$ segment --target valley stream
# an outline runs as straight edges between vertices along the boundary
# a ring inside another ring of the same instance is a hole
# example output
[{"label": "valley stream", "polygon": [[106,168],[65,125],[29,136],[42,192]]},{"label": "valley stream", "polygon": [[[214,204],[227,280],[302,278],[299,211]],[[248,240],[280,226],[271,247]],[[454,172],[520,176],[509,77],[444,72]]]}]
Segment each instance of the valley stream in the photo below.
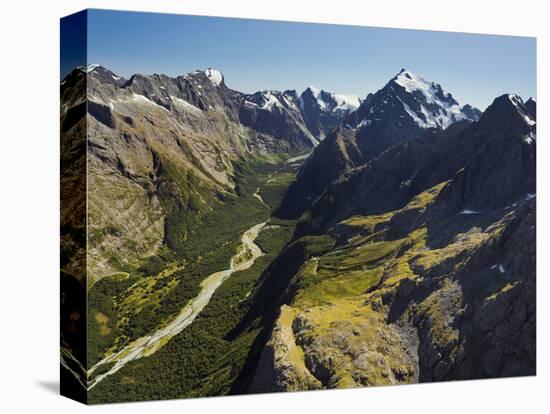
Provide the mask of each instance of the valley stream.
[{"label": "valley stream", "polygon": [[88,391],[102,380],[118,371],[130,362],[153,354],[175,336],[181,332],[193,322],[209,302],[215,292],[229,276],[236,272],[249,269],[259,257],[265,255],[255,241],[259,233],[266,225],[267,221],[255,225],[245,231],[241,238],[241,242],[236,253],[230,260],[229,267],[224,270],[216,272],[206,277],[200,284],[201,291],[184,306],[176,317],[161,328],[150,334],[137,339],[126,345],[119,351],[104,358],[88,370],[88,379],[101,365],[113,364],[108,370],[94,377],[88,384]]}]

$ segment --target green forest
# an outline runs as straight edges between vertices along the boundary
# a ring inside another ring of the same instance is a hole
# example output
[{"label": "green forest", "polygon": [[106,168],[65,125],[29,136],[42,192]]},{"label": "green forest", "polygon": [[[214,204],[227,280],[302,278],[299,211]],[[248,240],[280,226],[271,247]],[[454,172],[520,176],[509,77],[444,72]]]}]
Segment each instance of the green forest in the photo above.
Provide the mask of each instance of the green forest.
[{"label": "green forest", "polygon": [[[105,278],[94,285],[89,294],[89,367],[99,361],[107,352],[119,349],[125,344],[150,332],[177,313],[199,290],[199,283],[208,275],[225,268],[236,249],[243,231],[256,224],[270,219],[265,228],[259,233],[256,242],[264,254],[249,269],[232,274],[216,291],[208,304],[194,322],[152,355],[131,362],[119,371],[101,381],[89,393],[92,402],[127,401],[227,394],[239,373],[261,328],[259,320],[236,338],[232,333],[248,312],[260,276],[285,246],[293,234],[295,222],[270,216],[278,207],[287,188],[294,178],[296,167],[285,163],[284,158],[270,159],[257,157],[250,162],[234,164],[236,182],[235,195],[225,195],[218,207],[195,224],[186,241],[161,254],[149,257],[137,268],[124,273]],[[149,292],[155,292],[157,300],[148,302],[138,313],[127,312],[123,299],[134,294],[135,286],[146,283]],[[106,364],[97,368],[92,377],[108,370],[112,364]],[[262,201],[253,195],[258,190]]]}]

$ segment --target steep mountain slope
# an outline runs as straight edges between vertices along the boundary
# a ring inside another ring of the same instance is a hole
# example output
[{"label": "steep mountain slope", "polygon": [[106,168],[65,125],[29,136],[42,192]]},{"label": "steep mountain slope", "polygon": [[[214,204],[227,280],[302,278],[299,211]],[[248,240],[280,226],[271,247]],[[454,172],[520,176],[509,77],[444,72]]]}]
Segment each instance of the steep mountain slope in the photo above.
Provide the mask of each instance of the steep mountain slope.
[{"label": "steep mountain slope", "polygon": [[[228,88],[221,73],[213,69],[198,71],[174,78],[157,74],[148,76],[137,74],[126,80],[100,65],[91,65],[76,69],[62,81],[62,129],[69,131],[86,120],[88,138],[89,222],[90,238],[88,264],[92,283],[99,278],[140,264],[142,258],[161,252],[165,246],[173,252],[182,251],[189,231],[208,211],[212,211],[227,195],[236,194],[234,164],[245,161],[250,155],[298,153],[314,146],[317,142],[305,125],[295,92],[268,92],[246,95]],[[86,96],[72,96],[77,81],[85,84]]]},{"label": "steep mountain slope", "polygon": [[282,213],[288,216],[297,216],[314,201],[331,182],[350,169],[363,165],[371,159],[393,145],[419,137],[429,128],[443,129],[460,120],[476,121],[480,112],[468,105],[461,108],[452,95],[444,91],[440,85],[433,82],[429,82],[403,69],[381,89],[374,94],[370,94],[357,110],[349,115],[342,123],[341,127],[331,132],[315,150],[299,172],[297,181],[291,188],[287,196]]},{"label": "steep mountain slope", "polygon": [[61,84],[60,95],[62,105],[60,109],[60,152],[61,164],[60,190],[61,268],[84,285],[86,274],[86,177],[84,173],[86,166],[86,145],[82,137],[86,135],[86,124],[85,120],[86,108],[86,77],[78,70],[68,75]]},{"label": "steep mountain slope", "polygon": [[275,91],[263,91],[250,95],[244,96],[244,100],[239,113],[241,123],[253,129],[273,136],[277,138],[288,140],[295,149],[304,150],[316,145],[318,142],[307,127],[298,103],[298,97],[295,91],[288,90],[283,92]]},{"label": "steep mountain slope", "polygon": [[299,101],[302,112],[308,128],[318,140],[321,140],[345,118],[352,112],[358,109],[362,101],[360,98],[354,95],[341,95],[328,92],[309,86],[300,96]]},{"label": "steep mountain slope", "polygon": [[88,75],[88,121],[89,251],[89,267],[92,284],[95,279],[139,264],[138,258],[159,252],[163,244],[174,250],[181,249],[192,224],[216,203],[216,194],[232,191],[233,185],[230,176],[232,169],[231,161],[246,151],[246,142],[255,136],[231,120],[232,111],[208,109],[221,106],[222,97],[204,74],[197,74],[189,79],[172,79],[154,75],[150,77],[135,75],[122,86],[103,82],[101,78],[94,76],[95,70]]},{"label": "steep mountain slope", "polygon": [[345,217],[355,214],[374,214],[402,207],[411,197],[443,181],[453,179],[452,183],[445,187],[442,196],[450,198],[446,205],[453,205],[453,211],[485,209],[512,202],[521,195],[534,191],[535,175],[535,121],[526,114],[526,108],[519,97],[512,95],[503,95],[495,100],[476,123],[460,122],[441,132],[430,130],[421,137],[390,148],[364,165],[351,171],[329,186],[324,194],[315,202],[304,220],[304,232],[323,230]]},{"label": "steep mountain slope", "polygon": [[360,386],[535,374],[535,187],[536,123],[528,108],[517,95],[505,95],[496,99],[476,123],[458,123],[444,131],[430,130],[420,138],[397,145],[334,182],[303,219],[294,240],[268,269],[255,296],[255,305],[249,318],[264,314],[264,345],[250,358],[248,374],[242,377],[248,391],[256,392]]}]

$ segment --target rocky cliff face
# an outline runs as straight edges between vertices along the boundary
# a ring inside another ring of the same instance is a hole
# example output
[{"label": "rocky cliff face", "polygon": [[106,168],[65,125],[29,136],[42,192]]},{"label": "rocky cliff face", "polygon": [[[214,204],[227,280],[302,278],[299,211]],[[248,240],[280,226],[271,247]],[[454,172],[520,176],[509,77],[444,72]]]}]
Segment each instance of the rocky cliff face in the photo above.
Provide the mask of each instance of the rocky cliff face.
[{"label": "rocky cliff face", "polygon": [[283,92],[275,91],[264,91],[245,96],[239,115],[241,123],[257,131],[268,134],[280,139],[288,141],[293,148],[302,151],[306,150],[315,146],[318,142],[306,125],[302,112],[299,106],[297,92],[288,90]]},{"label": "rocky cliff face", "polygon": [[84,284],[86,274],[86,177],[84,173],[86,166],[86,143],[84,139],[86,132],[85,116],[86,112],[86,78],[78,71],[67,76],[61,86],[60,131],[61,136],[60,143],[61,164],[60,191],[60,202],[61,210],[60,215],[61,237],[61,268]]},{"label": "rocky cliff face", "polygon": [[343,119],[356,110],[361,104],[361,100],[358,96],[336,94],[322,90],[310,86],[300,95],[299,102],[306,124],[308,128],[318,140],[321,140],[336,127],[340,124]]},{"label": "rocky cliff face", "polygon": [[[291,275],[277,272],[276,262],[256,294],[265,307],[274,310],[273,328],[267,328],[267,344],[258,357],[259,362],[250,381],[249,391],[292,390],[297,384],[308,389],[344,387],[524,375],[533,375],[536,369],[535,310],[535,163],[536,141],[534,112],[516,95],[505,95],[495,100],[477,123],[461,122],[441,132],[430,130],[420,138],[397,145],[336,181],[303,218],[294,243],[307,244],[312,253],[297,258],[291,247],[284,251],[278,261],[295,264]],[[333,247],[317,250],[313,248],[321,239],[332,240]],[[266,304],[262,289],[277,293],[277,298]],[[283,288],[270,274],[285,278],[288,282]]]},{"label": "rocky cliff face", "polygon": [[223,94],[215,93],[215,87],[203,73],[187,79],[173,79],[161,76],[145,77],[137,74],[122,86],[104,82],[93,73],[88,73],[88,110],[87,121],[88,133],[89,229],[90,233],[89,268],[93,277],[101,277],[134,263],[139,257],[155,253],[166,243],[176,244],[185,240],[186,225],[178,230],[179,234],[169,235],[168,222],[185,213],[197,217],[215,204],[216,194],[232,190],[231,161],[245,153],[247,142],[256,138],[231,118],[236,115],[222,105],[224,99],[231,100]]}]

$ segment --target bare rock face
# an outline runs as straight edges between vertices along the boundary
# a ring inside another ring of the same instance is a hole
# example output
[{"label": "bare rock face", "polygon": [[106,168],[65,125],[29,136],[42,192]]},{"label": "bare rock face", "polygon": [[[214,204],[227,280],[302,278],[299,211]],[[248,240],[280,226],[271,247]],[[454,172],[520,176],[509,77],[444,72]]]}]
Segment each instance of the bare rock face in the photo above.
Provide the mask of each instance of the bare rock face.
[{"label": "bare rock face", "polygon": [[[405,344],[406,338],[401,336],[401,328],[394,326],[380,331],[381,314],[373,313],[370,306],[365,305],[354,308],[353,315],[346,315],[349,304],[307,309],[303,311],[283,305],[269,341],[263,351],[249,390],[253,392],[285,391],[327,388],[342,388],[415,382],[418,374],[417,362],[414,353],[410,353]],[[349,316],[353,317],[353,321],[348,320]]]},{"label": "bare rock face", "polygon": [[300,150],[305,150],[316,145],[318,141],[307,127],[305,122],[296,91],[290,90],[281,92],[277,91],[264,91],[249,95],[244,96],[244,100],[239,113],[240,122],[244,125],[249,127],[257,131],[288,141],[291,146]]},{"label": "bare rock face", "polygon": [[302,348],[296,344],[292,324],[295,313],[295,309],[287,306],[283,306],[272,332],[271,337],[262,352],[256,373],[250,385],[250,392],[263,392],[296,391],[310,389],[318,389],[322,387],[321,382],[309,371],[304,362]]},{"label": "bare rock face", "polygon": [[372,334],[377,332],[377,326],[378,320],[365,317],[365,322],[342,320],[332,322],[329,331],[319,336],[311,337],[316,331],[303,331],[300,340],[305,346],[306,364],[322,382],[326,388],[343,388],[414,382],[417,370],[414,355],[407,352],[403,341],[397,328],[393,326],[387,328],[378,336]]}]

